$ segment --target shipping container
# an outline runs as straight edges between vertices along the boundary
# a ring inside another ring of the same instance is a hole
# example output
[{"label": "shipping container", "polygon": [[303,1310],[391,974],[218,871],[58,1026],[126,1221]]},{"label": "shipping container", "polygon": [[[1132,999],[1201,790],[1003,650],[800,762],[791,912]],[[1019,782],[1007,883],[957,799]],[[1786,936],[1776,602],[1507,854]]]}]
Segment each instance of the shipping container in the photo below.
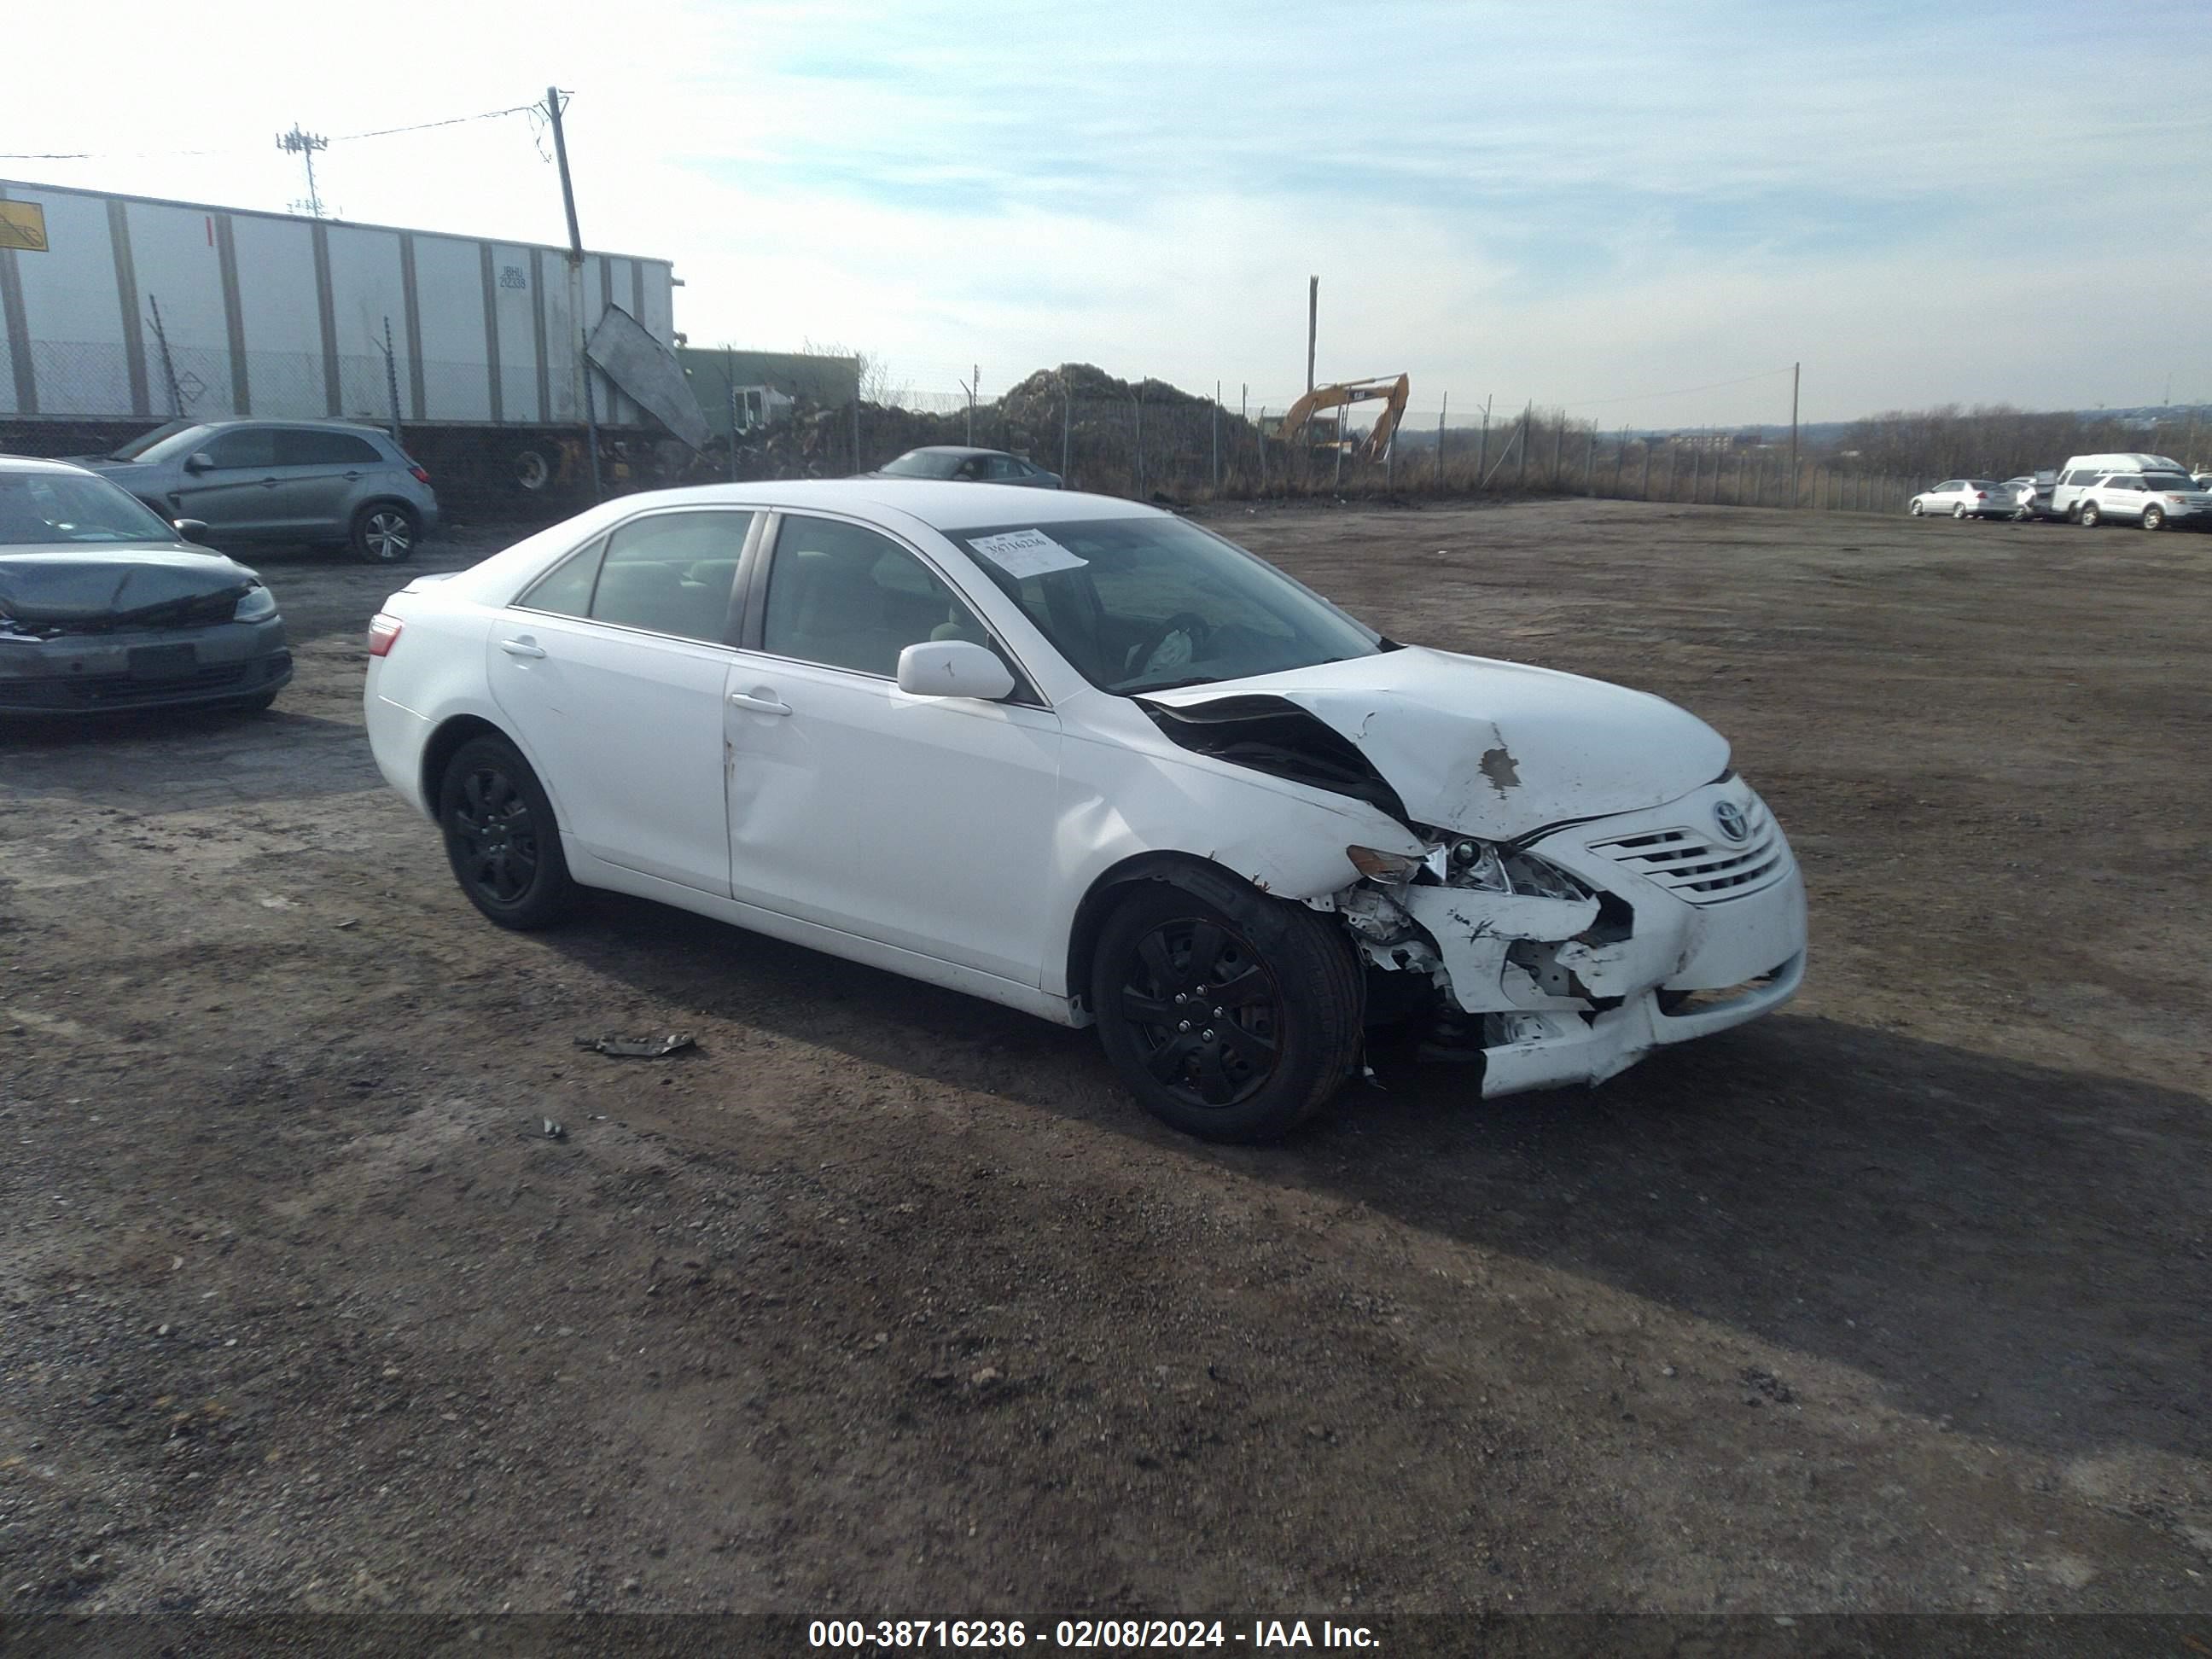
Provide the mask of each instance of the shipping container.
[{"label": "shipping container", "polygon": [[0,449],[83,450],[112,429],[125,434],[173,418],[339,418],[400,428],[410,448],[489,475],[474,482],[541,489],[571,479],[586,416],[586,373],[595,417],[614,442],[664,437],[666,428],[584,356],[583,338],[614,306],[629,313],[662,350],[673,350],[673,268],[668,260],[592,252],[576,265],[561,248],[0,179]]}]

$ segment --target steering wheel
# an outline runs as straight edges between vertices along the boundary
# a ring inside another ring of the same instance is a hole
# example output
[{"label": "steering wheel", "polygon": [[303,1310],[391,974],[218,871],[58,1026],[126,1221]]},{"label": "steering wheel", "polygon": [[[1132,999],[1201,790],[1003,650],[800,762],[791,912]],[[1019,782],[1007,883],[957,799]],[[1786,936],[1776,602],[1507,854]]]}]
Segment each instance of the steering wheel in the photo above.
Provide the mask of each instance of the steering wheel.
[{"label": "steering wheel", "polygon": [[[1186,665],[1198,657],[1213,631],[1212,626],[1198,615],[1187,611],[1176,612],[1133,647],[1124,662],[1125,674],[1138,675],[1152,671],[1164,672]],[[1170,652],[1170,659],[1155,664],[1154,659],[1179,632],[1188,643],[1180,656]]]}]

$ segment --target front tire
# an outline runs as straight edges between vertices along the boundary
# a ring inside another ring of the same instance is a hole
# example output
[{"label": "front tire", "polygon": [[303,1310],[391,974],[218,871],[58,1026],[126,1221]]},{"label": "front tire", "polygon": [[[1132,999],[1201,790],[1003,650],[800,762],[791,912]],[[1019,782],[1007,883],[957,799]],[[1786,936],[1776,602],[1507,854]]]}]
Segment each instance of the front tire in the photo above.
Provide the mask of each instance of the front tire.
[{"label": "front tire", "polygon": [[2101,514],[2095,502],[2084,502],[2079,509],[2077,521],[2083,528],[2095,528],[2101,520]]},{"label": "front tire", "polygon": [[451,867],[464,891],[482,914],[497,925],[518,931],[535,931],[552,926],[574,910],[579,891],[567,869],[556,817],[542,787],[518,750],[501,738],[472,738],[458,750],[447,767],[439,792],[439,814]]},{"label": "front tire", "polygon": [[1923,515],[1923,505],[1918,499],[1915,499],[1909,503],[1908,510],[1911,516],[1919,517]]},{"label": "front tire", "polygon": [[1261,895],[1229,877],[1194,871],[1187,878],[1143,882],[1133,889],[1103,927],[1093,955],[1091,988],[1102,1044],[1128,1087],[1147,1110],[1176,1129],[1210,1140],[1252,1143],[1280,1138],[1331,1099],[1354,1068],[1362,1036],[1363,979],[1347,943],[1334,924],[1318,913]]},{"label": "front tire", "polygon": [[2162,509],[2155,506],[2146,507],[2141,520],[2141,527],[2146,531],[2158,531],[2165,525],[2165,515]]},{"label": "front tire", "polygon": [[411,509],[397,502],[376,502],[362,507],[356,515],[349,533],[349,544],[357,556],[372,562],[389,564],[404,562],[411,557],[420,534],[419,520]]}]

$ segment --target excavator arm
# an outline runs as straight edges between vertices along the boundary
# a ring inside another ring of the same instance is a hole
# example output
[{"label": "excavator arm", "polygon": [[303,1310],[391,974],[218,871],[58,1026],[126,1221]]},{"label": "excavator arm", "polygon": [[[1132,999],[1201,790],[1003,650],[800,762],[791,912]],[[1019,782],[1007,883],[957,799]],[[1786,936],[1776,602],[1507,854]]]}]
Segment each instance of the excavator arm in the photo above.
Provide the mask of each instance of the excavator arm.
[{"label": "excavator arm", "polygon": [[1317,386],[1294,403],[1285,414],[1275,433],[1279,440],[1286,443],[1298,442],[1316,413],[1377,398],[1386,400],[1385,407],[1360,448],[1366,459],[1379,459],[1387,453],[1391,438],[1404,413],[1409,394],[1409,378],[1402,374],[1394,379],[1384,377]]}]

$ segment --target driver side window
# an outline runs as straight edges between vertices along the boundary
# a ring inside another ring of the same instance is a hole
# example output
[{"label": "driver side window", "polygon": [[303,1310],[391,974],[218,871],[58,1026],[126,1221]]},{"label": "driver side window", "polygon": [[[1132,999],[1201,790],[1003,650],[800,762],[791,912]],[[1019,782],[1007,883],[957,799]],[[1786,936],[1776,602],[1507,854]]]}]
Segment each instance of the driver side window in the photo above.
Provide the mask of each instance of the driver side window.
[{"label": "driver side window", "polygon": [[761,649],[771,654],[894,679],[900,654],[906,646],[934,641],[964,640],[999,652],[992,635],[969,607],[929,568],[908,551],[874,531],[838,521],[790,514],[781,523],[769,569]]}]

